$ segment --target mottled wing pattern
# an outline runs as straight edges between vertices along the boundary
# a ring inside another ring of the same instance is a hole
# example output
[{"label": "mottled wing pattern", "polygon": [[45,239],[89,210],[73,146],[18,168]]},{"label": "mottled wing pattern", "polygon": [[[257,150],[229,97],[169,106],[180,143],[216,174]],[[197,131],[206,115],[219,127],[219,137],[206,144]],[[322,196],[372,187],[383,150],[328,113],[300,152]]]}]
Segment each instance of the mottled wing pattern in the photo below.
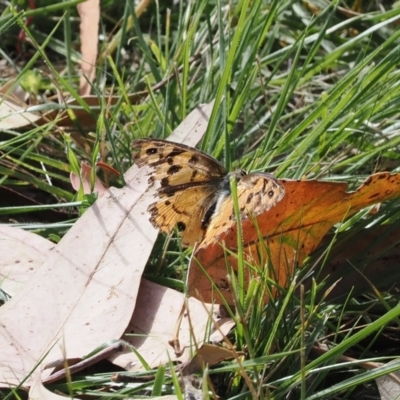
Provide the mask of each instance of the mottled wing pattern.
[{"label": "mottled wing pattern", "polygon": [[204,153],[188,146],[162,140],[150,139],[138,139],[133,142],[134,158],[139,167],[146,165],[152,168],[149,180],[150,185],[159,182],[159,187],[156,193],[157,201],[150,205],[148,210],[151,214],[150,221],[157,228],[166,233],[171,232],[176,226],[182,237],[182,245],[189,246],[201,241],[204,237],[203,247],[218,240],[222,233],[230,228],[236,223],[233,202],[229,187],[229,176],[234,176],[237,181],[237,193],[241,219],[247,219],[250,215],[256,216],[268,210],[283,198],[285,193],[283,185],[271,175],[263,173],[256,173],[247,175],[242,171],[238,171],[229,175],[223,166],[216,160]]},{"label": "mottled wing pattern", "polygon": [[151,215],[150,220],[153,226],[166,233],[171,232],[176,225],[182,237],[182,245],[191,246],[202,240],[208,225],[204,219],[208,210],[213,209],[219,194],[219,189],[227,172],[223,166],[214,159],[206,154],[193,148],[184,145],[162,140],[148,139],[138,139],[133,142],[134,158],[139,167],[147,165],[153,169],[150,174],[149,183],[159,182],[160,186],[156,192],[157,201],[149,206],[148,210]]},{"label": "mottled wing pattern", "polygon": [[247,218],[249,214],[256,216],[266,211],[267,211],[283,198],[285,194],[284,186],[275,178],[271,175],[266,173],[255,173],[246,175],[241,178],[237,185],[238,204],[242,219],[243,218]]},{"label": "mottled wing pattern", "polygon": [[138,139],[133,141],[134,155],[135,162],[139,167],[148,165],[154,169],[151,175],[149,182],[160,181],[161,187],[173,186],[193,182],[206,182],[224,177],[227,173],[226,169],[216,160],[204,153],[193,148],[180,144],[163,140],[149,139]]},{"label": "mottled wing pattern", "polygon": [[[263,173],[253,173],[248,175],[244,175],[237,183],[237,197],[241,218],[243,220],[251,216],[255,217],[270,209],[283,199],[285,192],[284,186],[279,181],[269,174]],[[223,199],[218,210],[213,217],[210,223],[202,245],[204,247],[217,241],[221,234],[236,224],[233,201],[233,197],[230,195]]]},{"label": "mottled wing pattern", "polygon": [[188,187],[184,190],[176,191],[167,197],[163,196],[156,202],[150,205],[148,209],[151,215],[150,220],[153,225],[165,233],[170,233],[176,226],[181,236],[183,246],[192,246],[197,242],[201,242],[205,234],[208,225],[203,223],[204,216],[207,211],[215,202],[215,197],[217,190],[214,185],[206,185]]}]

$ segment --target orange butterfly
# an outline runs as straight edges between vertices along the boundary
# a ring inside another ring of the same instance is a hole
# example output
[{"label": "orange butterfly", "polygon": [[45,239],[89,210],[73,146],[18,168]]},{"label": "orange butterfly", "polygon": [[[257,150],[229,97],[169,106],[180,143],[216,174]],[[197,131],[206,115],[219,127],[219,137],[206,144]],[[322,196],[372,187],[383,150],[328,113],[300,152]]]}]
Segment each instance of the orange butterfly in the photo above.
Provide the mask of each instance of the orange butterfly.
[{"label": "orange butterfly", "polygon": [[230,186],[230,177],[235,177],[237,184],[237,197],[241,218],[246,219],[251,215],[256,216],[268,210],[283,198],[285,194],[284,186],[270,174],[264,173],[254,173],[248,174],[242,170],[229,173],[218,161],[206,154],[194,148],[165,140],[149,139],[138,139],[133,141],[135,163],[140,167],[147,165],[152,168],[149,180],[149,184],[159,183],[156,195],[157,200],[147,208],[151,215],[150,220],[153,226],[165,233],[170,233],[176,226],[182,237],[182,245],[187,246],[192,246],[197,242],[206,242],[210,244],[216,242],[221,234],[236,223]]}]

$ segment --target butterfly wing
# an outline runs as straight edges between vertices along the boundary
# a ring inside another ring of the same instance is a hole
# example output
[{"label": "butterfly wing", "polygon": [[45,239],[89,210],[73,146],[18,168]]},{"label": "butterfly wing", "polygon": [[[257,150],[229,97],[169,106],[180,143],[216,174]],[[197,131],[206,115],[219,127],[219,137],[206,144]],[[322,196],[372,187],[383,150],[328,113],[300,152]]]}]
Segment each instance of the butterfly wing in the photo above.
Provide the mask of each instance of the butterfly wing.
[{"label": "butterfly wing", "polygon": [[162,140],[146,139],[138,139],[133,142],[133,148],[137,150],[133,157],[139,167],[146,165],[150,166],[153,170],[150,175],[149,184],[159,182],[160,186],[156,192],[157,201],[149,206],[148,210],[151,214],[150,220],[155,227],[166,233],[171,232],[176,225],[180,232],[183,246],[190,246],[202,240],[212,214],[210,210],[214,208],[227,172],[223,166],[214,159],[206,154],[193,148],[180,144]]},{"label": "butterfly wing", "polygon": [[253,173],[242,177],[237,185],[237,192],[239,209],[242,219],[246,218],[250,215],[257,216],[270,209],[278,203],[285,196],[285,190],[283,185],[275,178],[271,175],[266,173]]},{"label": "butterfly wing", "polygon": [[187,187],[183,190],[179,190],[168,194],[163,193],[160,199],[156,202],[150,205],[148,209],[151,215],[150,220],[153,225],[165,233],[170,233],[176,226],[181,236],[183,246],[192,246],[203,239],[208,225],[204,218],[207,212],[215,203],[215,194],[217,189],[212,185],[204,185]]},{"label": "butterfly wing", "polygon": [[[235,224],[235,217],[232,198],[229,187],[229,178],[224,167],[214,159],[206,154],[193,148],[180,144],[163,140],[149,139],[139,139],[132,142],[135,150],[134,159],[139,167],[147,165],[153,168],[148,183],[160,182],[160,186],[157,190],[156,196],[158,200],[149,206],[148,210],[151,214],[150,220],[155,227],[166,233],[171,232],[176,225],[182,236],[182,245],[189,246],[204,239],[202,246],[216,241],[221,234]],[[258,173],[245,175],[241,172],[236,172],[238,205],[242,219],[247,219],[249,215],[256,216],[268,210],[283,198],[285,191],[281,183],[269,174]]]},{"label": "butterfly wing", "polygon": [[[237,198],[241,220],[247,219],[250,215],[255,217],[270,209],[283,199],[285,192],[284,186],[275,178],[271,175],[266,173],[254,173],[242,176],[237,183]],[[232,227],[236,222],[234,210],[233,197],[230,195],[224,197],[214,215],[207,230],[202,246],[204,247],[217,241],[220,235]]]},{"label": "butterfly wing", "polygon": [[227,173],[226,169],[216,160],[204,153],[193,148],[180,144],[163,140],[149,139],[138,139],[133,141],[133,148],[137,150],[134,154],[135,163],[140,167],[146,165],[148,165],[154,169],[151,175],[149,182],[160,181],[161,187],[166,187],[184,184],[191,182],[207,182],[224,177]]}]

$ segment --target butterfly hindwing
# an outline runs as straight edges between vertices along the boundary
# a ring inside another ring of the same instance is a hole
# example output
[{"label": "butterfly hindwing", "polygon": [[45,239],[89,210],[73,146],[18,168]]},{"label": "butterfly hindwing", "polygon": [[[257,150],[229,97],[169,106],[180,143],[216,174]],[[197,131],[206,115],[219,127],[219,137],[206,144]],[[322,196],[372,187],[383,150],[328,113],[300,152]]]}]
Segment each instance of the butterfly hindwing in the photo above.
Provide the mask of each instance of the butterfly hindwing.
[{"label": "butterfly hindwing", "polygon": [[183,246],[192,246],[203,239],[208,224],[203,222],[204,217],[208,209],[212,206],[215,201],[215,187],[212,185],[202,185],[200,186],[187,187],[183,190],[177,191],[168,196],[164,195],[161,199],[149,206],[148,210],[151,215],[150,220],[153,225],[166,233],[170,233],[176,226],[181,236]]},{"label": "butterfly hindwing", "polygon": [[[256,217],[274,206],[285,196],[285,190],[283,185],[276,179],[272,175],[264,173],[252,173],[241,177],[237,183],[237,199],[240,217],[243,221],[251,216]],[[236,222],[233,199],[232,194],[224,198],[212,219],[204,238],[203,247],[216,242],[221,234],[231,228]]]},{"label": "butterfly hindwing", "polygon": [[254,217],[266,211],[267,211],[283,198],[285,193],[283,185],[271,175],[266,173],[254,173],[243,176],[237,184],[237,189],[239,210],[241,214],[241,218],[247,218],[251,213]]}]

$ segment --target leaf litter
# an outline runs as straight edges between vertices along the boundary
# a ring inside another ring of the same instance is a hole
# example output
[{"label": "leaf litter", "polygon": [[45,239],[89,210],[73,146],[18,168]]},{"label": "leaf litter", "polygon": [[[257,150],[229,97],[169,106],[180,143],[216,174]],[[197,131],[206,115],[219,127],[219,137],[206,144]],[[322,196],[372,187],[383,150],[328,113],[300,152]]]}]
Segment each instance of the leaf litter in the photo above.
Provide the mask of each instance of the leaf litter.
[{"label": "leaf litter", "polygon": [[[35,271],[17,292],[15,296],[0,309],[0,352],[2,356],[0,367],[0,384],[4,387],[13,387],[22,383],[26,388],[36,382],[34,386],[39,391],[38,381],[49,377],[53,369],[44,367],[70,360],[75,362],[105,343],[122,338],[132,319],[138,298],[142,274],[158,233],[150,224],[146,210],[149,203],[153,201],[153,193],[147,190],[147,171],[133,166],[126,174],[127,185],[121,189],[110,188],[76,223],[56,246],[44,240],[39,240],[38,253],[31,252],[30,266]],[[184,295],[163,287],[164,296],[158,297],[158,301],[143,303],[144,311],[149,318],[142,328],[140,320],[134,319],[135,329],[146,333],[156,321],[154,316],[162,314],[164,318],[163,327],[166,332],[166,323],[174,329],[177,312],[167,300],[170,296],[175,307],[182,307]],[[206,115],[210,115],[213,104],[195,109],[175,132],[172,139],[189,141],[193,145],[201,138],[207,127]],[[18,260],[21,243],[16,244],[22,237],[25,252],[30,252],[30,242],[36,235],[25,232],[23,237],[13,228],[1,229],[2,252],[15,253],[13,257]],[[154,365],[176,358],[163,332],[159,331],[158,343],[149,362]],[[197,301],[196,316],[190,321],[199,341],[207,337],[209,314],[201,303]],[[179,360],[183,362],[189,359],[190,347],[193,341],[189,334],[185,343],[185,335],[180,335],[181,346],[186,350]],[[9,263],[0,265],[0,273],[6,276],[3,284],[8,285],[7,280],[12,280],[17,269],[9,270]],[[137,351],[153,345],[147,336],[140,338],[142,345]],[[123,363],[138,366],[134,359],[124,354]],[[41,366],[33,375],[29,375],[39,362]],[[204,317],[195,324],[202,308]],[[148,283],[154,291],[157,285]],[[226,333],[233,326],[228,324]]]},{"label": "leaf litter", "polygon": [[[133,166],[125,175],[127,186],[122,189],[111,188],[87,211],[56,246],[32,234],[3,226],[0,231],[2,242],[1,253],[10,256],[0,263],[0,273],[3,278],[2,287],[15,293],[14,297],[0,309],[0,351],[3,356],[0,366],[0,381],[2,386],[13,387],[23,382],[26,387],[32,386],[32,397],[49,398],[40,380],[51,380],[52,368],[45,368],[69,361],[76,363],[95,348],[121,338],[134,347],[150,366],[156,366],[171,359],[184,363],[189,360],[192,350],[198,348],[204,340],[220,341],[233,325],[231,320],[222,318],[215,306],[206,306],[194,299],[189,299],[185,317],[178,336],[185,353],[178,359],[168,343],[175,326],[177,316],[184,301],[182,294],[142,279],[142,274],[157,235],[148,218],[147,207],[153,200],[153,193],[147,187],[147,170]],[[303,260],[318,244],[334,223],[364,207],[399,195],[399,175],[381,174],[372,175],[364,186],[352,193],[345,192],[346,184],[340,183],[309,181],[283,181],[288,195],[273,209],[257,217],[257,228],[252,221],[243,221],[243,238],[248,257],[254,262],[254,245],[258,244],[260,232],[278,259],[284,253],[286,260]],[[204,134],[213,103],[191,113],[168,139],[194,146]],[[213,279],[226,276],[226,267],[220,263],[223,250],[220,245],[207,246],[200,244],[194,256],[203,263]],[[117,365],[130,370],[139,370],[143,367],[139,358],[128,348],[108,356]],[[200,295],[207,299],[208,292],[191,275],[188,288],[195,295],[194,287],[200,290]],[[235,230],[227,232],[221,239],[234,250],[237,239]],[[32,376],[28,375],[40,361],[41,366]],[[285,246],[277,239],[286,234]],[[194,273],[193,258],[190,273]]]}]

